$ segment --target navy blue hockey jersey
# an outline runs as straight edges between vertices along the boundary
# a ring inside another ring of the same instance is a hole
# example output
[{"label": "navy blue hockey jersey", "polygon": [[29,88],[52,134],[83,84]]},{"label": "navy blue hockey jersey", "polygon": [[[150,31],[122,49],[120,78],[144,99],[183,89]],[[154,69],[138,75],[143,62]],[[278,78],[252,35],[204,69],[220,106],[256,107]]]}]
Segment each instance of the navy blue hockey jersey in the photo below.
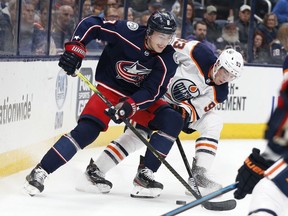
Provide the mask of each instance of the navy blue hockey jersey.
[{"label": "navy blue hockey jersey", "polygon": [[78,24],[72,37],[72,40],[77,40],[86,45],[92,40],[98,39],[108,42],[103,51],[98,63],[95,76],[97,83],[123,96],[128,96],[132,98],[140,109],[147,108],[155,100],[160,98],[167,91],[167,87],[171,79],[174,75],[176,71],[177,65],[174,60],[173,56],[175,52],[171,45],[167,46],[162,53],[156,53],[147,49],[145,45],[146,30],[146,26],[140,26],[136,23],[122,20],[116,21],[106,21],[101,18],[95,16],[91,16],[84,19]]}]

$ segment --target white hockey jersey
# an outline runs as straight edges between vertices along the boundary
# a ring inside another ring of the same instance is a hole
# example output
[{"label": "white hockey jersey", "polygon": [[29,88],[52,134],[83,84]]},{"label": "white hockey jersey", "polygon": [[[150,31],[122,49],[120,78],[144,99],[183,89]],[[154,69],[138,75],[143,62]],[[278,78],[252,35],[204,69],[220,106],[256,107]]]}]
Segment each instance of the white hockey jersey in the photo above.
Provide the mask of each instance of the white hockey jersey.
[{"label": "white hockey jersey", "polygon": [[215,85],[211,78],[211,71],[217,58],[210,49],[198,41],[188,41],[181,39],[176,39],[173,44],[173,46],[177,52],[176,58],[179,65],[175,75],[171,81],[167,92],[164,97],[170,103],[176,104],[184,108],[191,114],[191,123],[202,117],[207,112],[214,108],[219,103],[221,103],[227,99],[228,91],[228,82],[221,85]]}]

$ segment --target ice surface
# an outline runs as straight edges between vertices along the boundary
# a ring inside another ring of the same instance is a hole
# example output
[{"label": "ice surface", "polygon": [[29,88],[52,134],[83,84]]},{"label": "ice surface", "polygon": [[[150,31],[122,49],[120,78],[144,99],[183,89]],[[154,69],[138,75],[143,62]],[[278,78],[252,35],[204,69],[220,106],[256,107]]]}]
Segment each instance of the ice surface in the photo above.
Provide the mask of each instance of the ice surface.
[{"label": "ice surface", "polygon": [[[81,177],[92,156],[96,158],[105,147],[99,147],[97,148],[89,148],[81,151],[68,163],[49,176],[46,182],[44,191],[40,195],[33,197],[28,196],[22,192],[25,176],[29,173],[32,168],[4,178],[0,178],[0,212],[1,216],[95,216],[117,215],[118,216],[152,216],[161,215],[180,206],[176,204],[176,200],[184,200],[188,203],[192,201],[192,197],[185,195],[185,188],[170,172],[163,164],[156,174],[156,180],[160,181],[165,186],[160,197],[153,199],[138,199],[129,197],[133,186],[132,182],[135,175],[139,160],[139,154],[144,153],[144,148],[132,154],[116,167],[109,171],[106,176],[108,180],[112,181],[113,187],[109,194],[95,194],[80,192],[75,190],[75,185],[81,181]],[[266,144],[264,140],[221,140],[219,143],[218,153],[213,166],[213,173],[215,180],[221,183],[225,186],[233,183],[238,169],[253,147],[264,149]],[[213,216],[243,216],[247,214],[250,198],[248,195],[244,200],[238,201],[236,209],[229,211],[216,212],[207,210],[199,206],[190,209],[178,215]],[[167,158],[167,162],[187,181],[188,175],[175,143]],[[194,140],[189,141],[181,141],[190,163],[194,154]],[[233,198],[233,191],[214,199],[221,200]]]}]

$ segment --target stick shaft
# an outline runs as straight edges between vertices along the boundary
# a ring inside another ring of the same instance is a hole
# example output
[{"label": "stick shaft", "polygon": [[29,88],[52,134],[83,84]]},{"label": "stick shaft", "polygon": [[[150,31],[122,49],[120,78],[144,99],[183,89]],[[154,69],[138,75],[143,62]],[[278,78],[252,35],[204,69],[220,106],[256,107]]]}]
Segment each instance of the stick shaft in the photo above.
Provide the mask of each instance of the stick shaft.
[{"label": "stick shaft", "polygon": [[204,203],[212,199],[228,192],[237,188],[238,184],[237,182],[220,189],[219,190],[202,197],[202,198],[195,200],[187,204],[177,208],[173,210],[162,215],[160,216],[173,216],[178,214],[189,209]]},{"label": "stick shaft", "polygon": [[177,137],[176,142],[180,153],[183,160],[185,166],[188,173],[190,179],[192,176],[192,171],[187,158],[182,145],[180,140],[179,137]]}]

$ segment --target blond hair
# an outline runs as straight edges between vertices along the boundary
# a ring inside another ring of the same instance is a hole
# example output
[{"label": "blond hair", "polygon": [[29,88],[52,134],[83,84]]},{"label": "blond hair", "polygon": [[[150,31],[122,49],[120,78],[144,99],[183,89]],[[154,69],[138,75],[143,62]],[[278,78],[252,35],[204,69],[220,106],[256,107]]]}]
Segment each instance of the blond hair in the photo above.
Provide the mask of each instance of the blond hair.
[{"label": "blond hair", "polygon": [[277,38],[279,39],[281,43],[288,52],[288,23],[283,23],[280,27],[277,34]]}]

